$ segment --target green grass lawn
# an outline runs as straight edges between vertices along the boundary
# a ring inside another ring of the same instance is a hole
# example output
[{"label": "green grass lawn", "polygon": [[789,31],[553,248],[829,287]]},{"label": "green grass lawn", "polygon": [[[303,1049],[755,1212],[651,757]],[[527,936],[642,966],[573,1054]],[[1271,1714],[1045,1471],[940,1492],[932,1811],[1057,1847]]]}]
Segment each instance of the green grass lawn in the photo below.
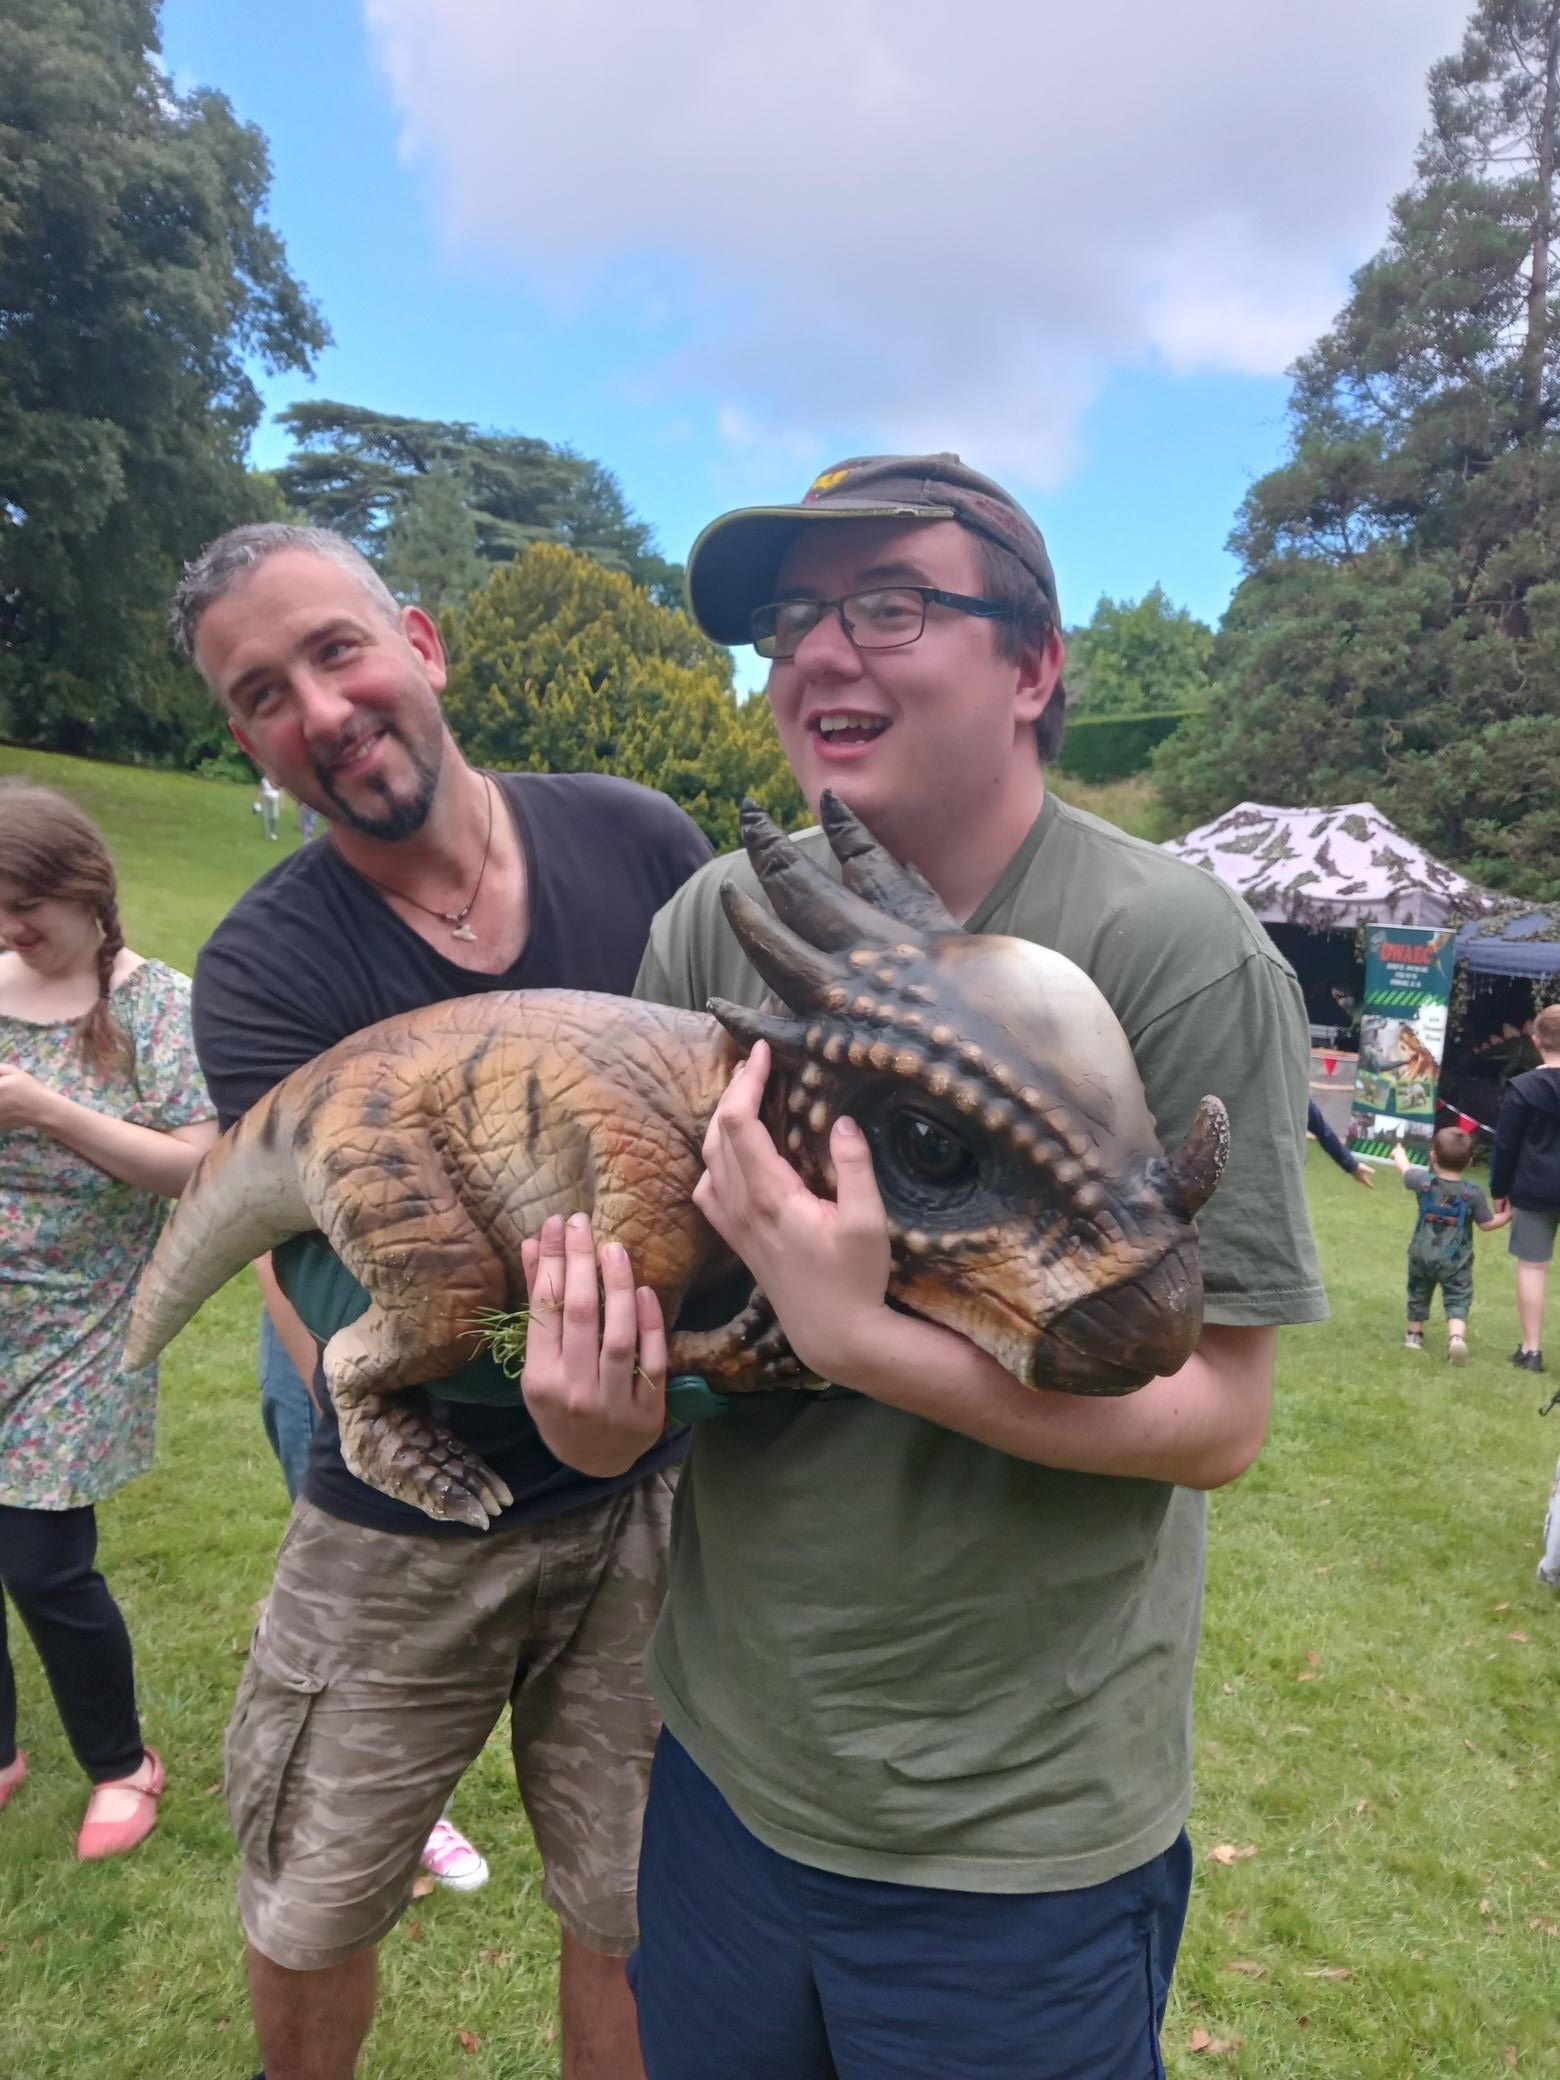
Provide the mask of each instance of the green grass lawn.
[{"label": "green grass lawn", "polygon": [[294,810],[285,804],[278,842],[267,842],[254,809],[258,787],[198,779],[193,776],[103,764],[0,745],[0,779],[19,778],[66,790],[105,832],[117,866],[126,943],[142,954],[155,955],[188,974],[203,939],[250,883],[300,842]]},{"label": "green grass lawn", "polygon": [[1136,776],[1120,781],[1091,784],[1064,773],[1057,775],[1054,790],[1059,798],[1115,824],[1134,835],[1159,843],[1178,832],[1174,818],[1166,811],[1147,776]]},{"label": "green grass lawn", "polygon": [[[1560,2072],[1560,1842],[1551,1840],[1560,1759],[1559,1602],[1533,1582],[1544,1499],[1560,1431],[1535,1415],[1543,1383],[1508,1369],[1515,1305],[1503,1237],[1480,1239],[1471,1364],[1458,1373],[1445,1366],[1438,1329],[1420,1358],[1400,1349],[1402,1268],[1412,1206],[1389,1175],[1368,1195],[1312,1152],[1310,1181],[1335,1320],[1282,1339],[1278,1407],[1267,1452],[1246,1480],[1214,1498],[1206,1626],[1199,1690],[1198,1877],[1166,2040],[1171,2074],[1363,2080]],[[118,1863],[78,1868],[70,1853],[84,1795],[27,1644],[13,1641],[33,1778],[0,1822],[0,2076],[25,2080],[245,2080],[255,2070],[232,1902],[234,1856],[219,1792],[222,1732],[249,1630],[287,1509],[260,1427],[254,1372],[255,1295],[242,1279],[206,1308],[166,1361],[159,1470],[102,1511],[104,1562],[135,1635],[146,1725],[171,1767],[163,1824],[144,1850]],[[483,1893],[422,1899],[386,1947],[382,2011],[362,2070],[380,2080],[458,2073],[485,2080],[538,2080],[557,2071],[550,2019],[554,1933],[499,1739],[465,1782],[458,1811],[494,1867]],[[70,788],[102,819],[122,868],[130,944],[184,966],[227,903],[283,849],[262,843],[246,789],[0,751],[0,773],[24,769]]]}]

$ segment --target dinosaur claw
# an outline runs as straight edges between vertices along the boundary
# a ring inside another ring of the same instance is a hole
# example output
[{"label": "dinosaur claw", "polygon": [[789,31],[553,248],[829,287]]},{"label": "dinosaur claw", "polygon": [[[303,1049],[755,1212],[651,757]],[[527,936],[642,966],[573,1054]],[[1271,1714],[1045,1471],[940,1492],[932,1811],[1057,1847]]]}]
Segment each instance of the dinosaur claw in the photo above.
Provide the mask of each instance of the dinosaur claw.
[{"label": "dinosaur claw", "polygon": [[513,1499],[508,1487],[473,1460],[454,1465],[446,1456],[436,1480],[429,1481],[420,1493],[416,1469],[407,1468],[399,1498],[442,1522],[456,1522],[484,1531]]},{"label": "dinosaur claw", "polygon": [[459,1494],[448,1499],[438,1514],[439,1520],[463,1524],[477,1531],[486,1531],[496,1512],[489,1511],[473,1494]]},{"label": "dinosaur claw", "polygon": [[483,1512],[484,1522],[479,1528],[485,1528],[486,1522],[496,1518],[514,1500],[508,1486],[484,1468],[480,1475],[469,1475],[464,1500]]},{"label": "dinosaur claw", "polygon": [[343,1455],[350,1470],[360,1479],[440,1522],[457,1522],[482,1531],[514,1500],[508,1485],[449,1432],[385,1397],[373,1396],[343,1407],[338,1397]]},{"label": "dinosaur claw", "polygon": [[508,1485],[482,1461],[466,1451],[445,1432],[439,1440],[447,1514],[482,1530],[513,1503],[514,1497]]},{"label": "dinosaur claw", "polygon": [[441,1438],[439,1479],[426,1484],[427,1501],[418,1493],[420,1469],[408,1468],[407,1488],[403,1499],[429,1513],[484,1531],[514,1500],[508,1485],[475,1457],[467,1455],[448,1436]]}]

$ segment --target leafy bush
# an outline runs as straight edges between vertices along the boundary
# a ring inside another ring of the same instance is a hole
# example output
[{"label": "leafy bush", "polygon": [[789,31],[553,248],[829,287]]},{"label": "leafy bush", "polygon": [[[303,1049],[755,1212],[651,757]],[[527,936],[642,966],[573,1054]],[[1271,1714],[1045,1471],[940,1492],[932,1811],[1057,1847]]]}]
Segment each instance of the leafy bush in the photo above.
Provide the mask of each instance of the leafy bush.
[{"label": "leafy bush", "polygon": [[1079,716],[1068,719],[1058,772],[1097,785],[1134,776],[1148,769],[1156,749],[1186,721],[1191,710],[1178,710],[1098,717]]},{"label": "leafy bush", "polygon": [[805,804],[783,756],[766,700],[740,701],[732,687],[730,654],[705,639],[689,619],[589,556],[554,544],[538,544],[497,569],[486,586],[472,595],[452,628],[453,668],[444,703],[451,726],[466,755],[481,765],[552,772],[611,772],[663,791],[687,811],[720,851],[736,847],[739,801],[750,793],[785,825],[805,820]]}]

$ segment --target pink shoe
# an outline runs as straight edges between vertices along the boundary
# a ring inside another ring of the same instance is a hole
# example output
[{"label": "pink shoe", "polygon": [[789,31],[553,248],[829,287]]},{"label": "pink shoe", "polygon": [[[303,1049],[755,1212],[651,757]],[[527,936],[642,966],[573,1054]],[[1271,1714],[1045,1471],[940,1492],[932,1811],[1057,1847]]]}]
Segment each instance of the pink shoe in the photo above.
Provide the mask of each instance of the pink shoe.
[{"label": "pink shoe", "polygon": [[80,1860],[99,1860],[129,1851],[145,1839],[156,1825],[159,1799],[164,1789],[167,1773],[157,1752],[147,1747],[143,1762],[132,1775],[95,1786],[77,1841],[77,1855]]},{"label": "pink shoe", "polygon": [[427,1840],[421,1855],[422,1866],[442,1885],[460,1892],[476,1891],[489,1880],[489,1867],[484,1858],[448,1819],[441,1816]]},{"label": "pink shoe", "polygon": [[19,1750],[13,1762],[0,1772],[0,1810],[3,1810],[11,1797],[27,1779],[28,1768],[25,1754]]}]

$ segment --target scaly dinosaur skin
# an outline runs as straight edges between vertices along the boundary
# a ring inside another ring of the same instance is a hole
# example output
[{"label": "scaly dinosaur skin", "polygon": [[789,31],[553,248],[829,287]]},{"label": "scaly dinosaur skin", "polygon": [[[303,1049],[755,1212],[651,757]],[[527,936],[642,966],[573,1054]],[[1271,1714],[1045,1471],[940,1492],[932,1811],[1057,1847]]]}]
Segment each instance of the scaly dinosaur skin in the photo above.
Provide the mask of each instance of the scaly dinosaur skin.
[{"label": "scaly dinosaur skin", "polygon": [[[1173,1159],[1160,1151],[1125,1036],[1095,984],[1064,957],[1022,941],[962,932],[918,874],[898,866],[831,795],[821,813],[846,886],[816,868],[751,804],[744,809],[743,837],[774,913],[728,884],[721,894],[734,931],[776,996],[759,1012],[712,1000],[712,1017],[580,992],[500,992],[441,1003],[364,1029],[289,1076],[244,1116],[197,1168],[167,1225],[137,1295],[126,1363],[146,1364],[230,1275],[292,1235],[318,1228],[371,1297],[367,1312],[328,1340],[323,1358],[347,1464],[359,1477],[430,1514],[483,1528],[512,1498],[488,1468],[394,1397],[457,1370],[474,1355],[477,1311],[525,1304],[519,1244],[550,1215],[589,1211],[598,1235],[618,1238],[674,1324],[685,1301],[731,1271],[732,1257],[692,1205],[704,1132],[740,1053],[762,1036],[774,1051],[764,1117],[807,1184],[832,1194],[828,1131],[843,1110],[866,1131],[891,1225],[893,1301],[964,1334],[1026,1384],[1117,1395],[1180,1366],[1197,1341],[1202,1297],[1193,1217],[1214,1188],[1228,1149],[1224,1108],[1209,1098]],[[731,1392],[805,1381],[758,1295],[730,1324],[672,1335],[671,1365]]]}]

